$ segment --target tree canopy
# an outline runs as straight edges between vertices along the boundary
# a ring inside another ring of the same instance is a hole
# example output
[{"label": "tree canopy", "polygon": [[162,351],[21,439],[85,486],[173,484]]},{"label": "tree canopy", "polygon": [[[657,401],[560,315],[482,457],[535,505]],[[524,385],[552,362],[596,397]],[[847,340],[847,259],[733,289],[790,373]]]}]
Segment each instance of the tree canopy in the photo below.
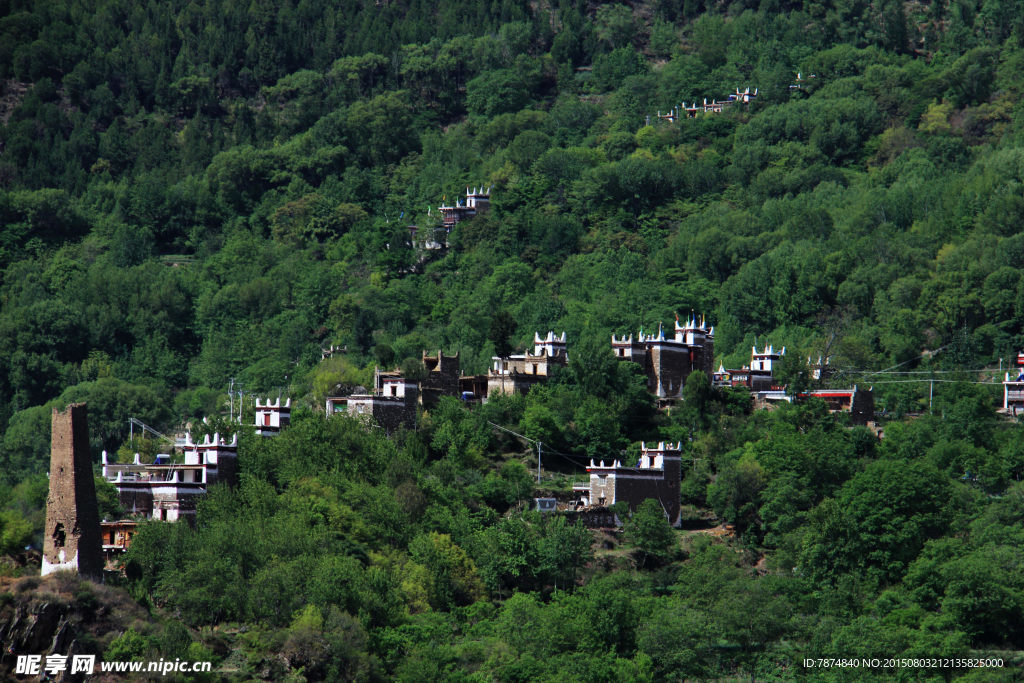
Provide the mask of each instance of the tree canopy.
[{"label": "tree canopy", "polygon": [[[1024,344],[1024,200],[1024,16],[1012,2],[638,2],[281,2],[0,0],[0,552],[15,556],[41,539],[51,409],[75,400],[89,403],[92,454],[157,450],[127,437],[130,416],[164,432],[238,429],[242,484],[209,491],[195,525],[143,524],[128,555],[127,586],[154,620],[87,646],[115,658],[202,655],[243,679],[406,680],[640,680],[793,678],[803,656],[973,656],[1022,650],[1022,426],[996,415],[1001,377]],[[748,392],[714,386],[705,372],[691,374],[681,403],[659,411],[638,367],[610,354],[610,335],[637,334],[691,311],[715,326],[714,367],[742,368],[755,345],[788,348],[780,374],[795,395],[820,386],[873,389],[883,437],[812,400],[754,412]],[[417,428],[390,436],[322,409],[325,398],[372,388],[375,368],[423,378],[422,352],[458,354],[462,373],[474,375],[550,331],[567,333],[569,363],[529,393],[470,407],[451,397],[420,413]],[[567,496],[589,458],[631,461],[643,441],[682,441],[684,529],[672,530],[649,503],[634,511],[621,535],[530,511],[534,496]],[[251,421],[253,397],[292,396],[293,424],[274,440],[259,440],[232,420]],[[490,187],[490,209],[445,231],[436,208]],[[660,116],[683,104],[719,101],[749,88],[755,99],[672,121]],[[833,374],[815,380],[805,358],[827,359]],[[446,249],[423,249],[425,234],[445,237]],[[105,513],[118,512],[108,489],[101,490]],[[544,479],[534,484],[538,440]],[[871,671],[880,680],[911,673]]]}]

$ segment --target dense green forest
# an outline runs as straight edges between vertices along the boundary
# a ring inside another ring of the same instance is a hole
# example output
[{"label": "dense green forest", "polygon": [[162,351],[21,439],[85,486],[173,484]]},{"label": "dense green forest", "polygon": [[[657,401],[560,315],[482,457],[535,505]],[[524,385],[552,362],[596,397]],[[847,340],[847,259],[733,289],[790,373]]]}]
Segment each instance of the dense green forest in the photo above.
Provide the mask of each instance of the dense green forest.
[{"label": "dense green forest", "polygon": [[[295,398],[293,425],[275,440],[242,435],[238,489],[213,488],[195,525],[146,524],[130,551],[126,585],[152,619],[95,645],[109,657],[208,657],[240,680],[670,680],[718,677],[891,679],[897,671],[805,671],[802,657],[1003,657],[1009,668],[995,671],[902,670],[906,677],[1009,678],[1024,660],[1024,429],[997,415],[999,369],[1024,346],[1024,108],[1024,6],[1007,0],[906,3],[896,0],[567,2],[225,0],[0,0],[0,553],[38,542],[45,499],[51,408],[86,400],[94,450],[127,451],[129,416],[169,432],[207,415],[223,429],[229,388]],[[810,382],[801,358],[830,356],[837,385],[874,384],[885,438],[830,414],[819,401],[756,412],[735,392],[713,390],[695,373],[681,405],[659,413],[636,368],[611,357],[609,335],[649,330],[693,310],[715,325],[716,365],[742,366],[755,342],[788,347],[784,376],[796,387]],[[567,331],[571,364],[542,388],[470,409],[453,399],[422,415],[417,431],[388,436],[320,410],[325,395],[371,384],[374,366],[415,369],[423,349],[459,352],[463,372],[482,372],[503,341],[491,332],[512,320],[511,345],[522,350],[538,331]],[[534,494],[565,488],[586,457],[636,457],[643,439],[684,441],[683,503],[689,517],[731,524],[735,536],[671,530],[647,507],[636,511],[620,534],[603,534],[524,510]],[[414,249],[406,226],[439,224],[436,206],[480,185],[492,187],[491,211],[456,226],[444,251]],[[680,103],[723,97],[749,86],[755,101],[672,123],[656,117]],[[536,488],[529,448],[491,422],[551,445],[545,480]]]}]

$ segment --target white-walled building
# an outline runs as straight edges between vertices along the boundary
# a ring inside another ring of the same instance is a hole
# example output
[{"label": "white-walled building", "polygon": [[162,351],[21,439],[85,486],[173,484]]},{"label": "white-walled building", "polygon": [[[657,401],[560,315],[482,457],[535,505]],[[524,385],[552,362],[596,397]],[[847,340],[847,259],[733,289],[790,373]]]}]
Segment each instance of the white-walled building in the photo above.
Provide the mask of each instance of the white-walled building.
[{"label": "white-walled building", "polygon": [[290,398],[286,399],[283,404],[279,397],[273,404],[268,398],[264,404],[257,396],[255,403],[255,418],[256,434],[262,436],[275,436],[280,433],[281,428],[287,426],[290,422]]}]

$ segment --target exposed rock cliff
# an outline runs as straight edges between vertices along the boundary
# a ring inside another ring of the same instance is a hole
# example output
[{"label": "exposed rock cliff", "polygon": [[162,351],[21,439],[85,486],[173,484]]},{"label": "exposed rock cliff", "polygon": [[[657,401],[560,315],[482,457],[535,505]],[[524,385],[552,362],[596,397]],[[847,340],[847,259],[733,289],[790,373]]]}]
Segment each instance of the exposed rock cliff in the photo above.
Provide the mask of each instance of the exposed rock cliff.
[{"label": "exposed rock cliff", "polygon": [[[69,573],[58,573],[42,578],[0,579],[0,642],[4,645],[0,660],[0,679],[12,678],[18,654],[41,655],[61,654],[70,657],[75,654],[94,654],[99,657],[111,640],[125,631],[129,625],[146,618],[146,614],[123,589],[98,584]],[[67,674],[48,680],[69,681],[85,680],[81,674]],[[103,681],[102,675],[88,676],[89,681]],[[18,680],[33,680],[20,675]]]}]

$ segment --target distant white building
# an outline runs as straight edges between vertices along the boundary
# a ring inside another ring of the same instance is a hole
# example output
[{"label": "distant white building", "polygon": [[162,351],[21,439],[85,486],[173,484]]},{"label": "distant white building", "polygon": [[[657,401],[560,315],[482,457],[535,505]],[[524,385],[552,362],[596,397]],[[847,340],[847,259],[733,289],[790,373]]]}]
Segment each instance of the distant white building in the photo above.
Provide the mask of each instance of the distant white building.
[{"label": "distant white building", "polygon": [[453,205],[442,205],[438,207],[442,215],[443,227],[450,229],[459,222],[473,217],[480,213],[486,212],[489,208],[490,190],[482,188],[466,188],[466,199],[464,203],[458,201]]},{"label": "distant white building", "polygon": [[264,404],[257,396],[255,404],[255,418],[256,434],[262,436],[275,436],[280,433],[281,429],[290,423],[290,398],[286,399],[282,405],[280,397],[272,404],[268,398]]}]

